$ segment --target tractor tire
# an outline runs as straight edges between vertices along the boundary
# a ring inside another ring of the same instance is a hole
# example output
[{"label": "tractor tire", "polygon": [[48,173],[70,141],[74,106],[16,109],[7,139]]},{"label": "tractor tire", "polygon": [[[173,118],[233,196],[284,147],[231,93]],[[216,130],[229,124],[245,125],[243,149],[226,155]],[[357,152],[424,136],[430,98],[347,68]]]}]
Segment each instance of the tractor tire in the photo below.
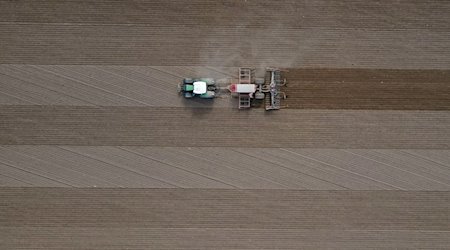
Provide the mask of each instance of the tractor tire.
[{"label": "tractor tire", "polygon": [[184,84],[193,84],[194,80],[191,78],[184,78],[183,80]]},{"label": "tractor tire", "polygon": [[206,82],[207,85],[214,85],[215,83],[214,79],[212,78],[202,78],[201,80],[205,82]]},{"label": "tractor tire", "polygon": [[213,91],[208,91],[204,94],[200,95],[200,98],[205,99],[211,99],[215,98],[215,92]]},{"label": "tractor tire", "polygon": [[265,98],[265,94],[262,92],[256,92],[254,95],[255,99],[259,100],[263,100]]}]

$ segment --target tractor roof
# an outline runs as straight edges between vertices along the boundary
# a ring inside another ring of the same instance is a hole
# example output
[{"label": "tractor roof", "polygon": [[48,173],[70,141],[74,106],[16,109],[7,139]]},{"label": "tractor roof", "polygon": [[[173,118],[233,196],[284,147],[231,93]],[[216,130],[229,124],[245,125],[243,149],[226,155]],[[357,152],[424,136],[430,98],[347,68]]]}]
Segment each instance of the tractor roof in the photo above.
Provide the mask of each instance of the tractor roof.
[{"label": "tractor roof", "polygon": [[206,82],[202,81],[197,81],[193,83],[194,87],[193,93],[196,94],[203,94],[207,92],[207,86]]}]

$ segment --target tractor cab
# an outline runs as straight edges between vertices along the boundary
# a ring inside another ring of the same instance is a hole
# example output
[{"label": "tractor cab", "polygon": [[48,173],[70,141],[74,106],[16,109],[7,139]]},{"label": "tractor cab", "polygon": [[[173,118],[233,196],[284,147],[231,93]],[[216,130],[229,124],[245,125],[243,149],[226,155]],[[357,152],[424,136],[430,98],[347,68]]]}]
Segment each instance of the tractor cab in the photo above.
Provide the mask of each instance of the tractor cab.
[{"label": "tractor cab", "polygon": [[200,94],[198,95],[205,94],[207,91],[207,86],[206,82],[202,81],[197,81],[193,83],[193,93],[196,94]]}]

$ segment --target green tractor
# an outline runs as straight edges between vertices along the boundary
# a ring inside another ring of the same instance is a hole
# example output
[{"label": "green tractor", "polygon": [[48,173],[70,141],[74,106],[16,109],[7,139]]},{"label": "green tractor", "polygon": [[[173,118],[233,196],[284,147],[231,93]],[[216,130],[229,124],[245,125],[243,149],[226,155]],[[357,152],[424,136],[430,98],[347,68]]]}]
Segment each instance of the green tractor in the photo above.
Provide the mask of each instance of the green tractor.
[{"label": "green tractor", "polygon": [[182,82],[178,87],[178,91],[186,98],[189,99],[197,96],[198,97],[204,99],[213,99],[216,95],[216,91],[220,90],[216,85],[214,79],[210,78],[195,78],[197,79],[189,78],[184,78]]}]

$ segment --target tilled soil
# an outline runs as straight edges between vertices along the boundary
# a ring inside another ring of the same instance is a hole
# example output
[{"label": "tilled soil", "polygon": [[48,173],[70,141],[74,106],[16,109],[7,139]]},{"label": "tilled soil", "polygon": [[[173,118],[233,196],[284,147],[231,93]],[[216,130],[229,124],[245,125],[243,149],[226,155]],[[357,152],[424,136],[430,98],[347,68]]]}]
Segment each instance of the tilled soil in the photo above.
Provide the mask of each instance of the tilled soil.
[{"label": "tilled soil", "polygon": [[239,110],[235,109],[124,107],[37,106],[14,106],[0,106],[0,144],[21,144],[86,145],[194,146],[257,147],[288,147],[321,148],[431,148],[449,149],[450,144],[450,126],[450,113],[445,111],[404,111],[326,110],[284,110],[268,112],[261,109]]},{"label": "tilled soil", "polygon": [[360,69],[290,69],[284,75],[288,82],[287,87],[283,89],[289,97],[283,101],[284,106],[288,108],[321,109],[366,109],[375,110],[379,109],[394,110],[450,110],[450,70],[404,70]]},{"label": "tilled soil", "polygon": [[[450,135],[449,67],[450,63],[450,2],[437,0],[424,1],[310,0],[213,1],[195,0],[116,1],[0,0],[0,218],[0,249],[291,249],[331,249],[403,248],[446,249],[450,244],[448,174]],[[176,86],[183,77],[202,76],[211,72],[219,77],[231,75],[220,67],[288,67],[285,110],[266,112],[260,108],[240,112],[229,99],[216,100],[214,105],[186,100],[176,95]],[[11,188],[7,185],[27,185],[33,188]],[[56,188],[85,185],[93,188]],[[355,191],[355,190],[385,189],[381,191]]]},{"label": "tilled soil", "polygon": [[156,248],[173,249],[177,248],[190,249],[224,248],[243,249],[270,248],[296,249],[300,247],[325,248],[366,248],[370,247],[387,248],[403,247],[444,248],[448,245],[449,227],[448,192],[356,191],[241,190],[199,189],[83,189],[58,188],[1,188],[0,199],[2,247],[6,249],[15,248],[50,249],[72,248],[121,249],[129,247],[135,249]]},{"label": "tilled soil", "polygon": [[102,0],[87,4],[81,0],[68,2],[23,0],[19,1],[0,1],[0,45],[2,49],[0,63],[35,64],[177,65],[228,66],[276,66],[291,67],[368,68],[448,69],[450,64],[449,19],[450,6],[448,2],[435,0],[423,2],[419,0],[395,2],[390,1],[370,2],[364,0],[348,1],[289,1],[205,1],[201,0],[191,1],[120,1]]},{"label": "tilled soil", "polygon": [[[177,91],[177,85],[185,77],[213,77],[220,82],[222,87],[226,87],[229,80],[237,77],[238,68],[221,68],[188,66],[178,67],[173,66],[163,67],[142,66],[62,65],[0,65],[0,105],[59,105],[82,106],[119,106],[180,107],[237,108],[237,98],[231,98],[228,90],[222,90],[214,100],[184,99]],[[281,102],[283,108],[297,109],[352,109],[385,110],[450,110],[450,70],[408,70],[346,69],[290,68],[283,75],[289,84],[283,90],[289,97]],[[263,77],[265,68],[257,68],[256,77]]]}]

